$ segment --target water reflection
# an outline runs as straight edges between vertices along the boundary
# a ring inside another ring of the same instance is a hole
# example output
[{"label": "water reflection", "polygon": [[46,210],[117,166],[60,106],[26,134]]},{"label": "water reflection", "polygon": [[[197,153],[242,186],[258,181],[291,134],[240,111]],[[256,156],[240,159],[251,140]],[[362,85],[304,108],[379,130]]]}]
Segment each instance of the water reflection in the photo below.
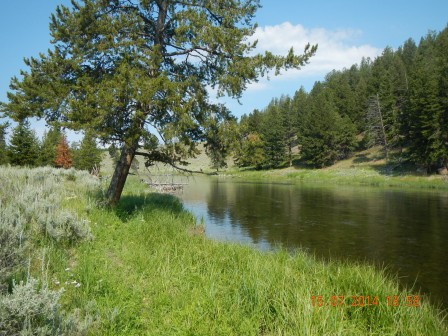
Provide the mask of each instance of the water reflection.
[{"label": "water reflection", "polygon": [[448,238],[448,192],[409,191],[374,188],[335,186],[330,187],[303,185],[268,184],[258,183],[243,183],[230,180],[197,178],[184,191],[182,198],[187,209],[191,210],[198,218],[203,218],[206,224],[206,234],[212,238],[237,241],[256,245],[263,249],[269,249],[279,245],[292,249],[301,248],[324,258],[334,258],[356,260],[363,260],[380,265],[388,265],[394,271],[398,272],[404,285],[412,286],[417,278],[416,284],[423,292],[431,294],[433,301],[440,301],[448,308],[448,276],[447,272]]}]

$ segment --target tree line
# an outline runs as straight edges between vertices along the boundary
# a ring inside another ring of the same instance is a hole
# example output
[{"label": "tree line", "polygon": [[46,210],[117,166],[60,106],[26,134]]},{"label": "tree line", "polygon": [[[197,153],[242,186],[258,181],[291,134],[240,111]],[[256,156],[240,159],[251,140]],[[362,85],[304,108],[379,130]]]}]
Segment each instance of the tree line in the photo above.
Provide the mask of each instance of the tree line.
[{"label": "tree line", "polygon": [[325,167],[347,157],[355,150],[360,150],[380,145],[383,149],[386,159],[400,163],[411,162],[433,172],[442,167],[448,167],[448,52],[448,27],[439,33],[430,32],[417,44],[410,38],[396,50],[388,47],[374,60],[364,58],[360,63],[343,70],[329,72],[323,81],[316,82],[309,93],[302,88],[296,91],[293,97],[285,96],[274,98],[263,111],[255,110],[248,115],[243,115],[237,126],[234,150],[235,160],[238,166],[252,166],[258,168],[270,168],[293,164],[293,148],[299,148],[301,162],[317,167]]},{"label": "tree line", "polygon": [[9,144],[6,141],[6,133],[9,123],[0,124],[0,165],[10,164],[14,166],[26,166],[30,167],[45,166],[49,166],[68,169],[72,167],[81,170],[86,170],[91,172],[95,169],[99,169],[101,162],[102,151],[97,146],[96,140],[91,132],[86,132],[80,143],[74,142],[69,146],[66,136],[60,126],[54,126],[44,133],[40,142],[29,122],[26,119],[21,121],[13,128]]},{"label": "tree line", "polygon": [[[305,65],[315,53],[317,46],[306,45],[300,54],[291,48],[285,55],[276,55],[268,51],[255,55],[256,42],[248,42],[257,29],[253,20],[260,5],[259,0],[237,1],[229,0],[179,1],[173,0],[143,1],[116,0],[112,1],[83,0],[72,1],[70,6],[59,5],[51,17],[49,26],[53,47],[38,57],[25,59],[26,71],[21,71],[21,76],[12,78],[6,102],[0,105],[0,113],[17,121],[30,117],[42,118],[49,124],[56,121],[73,130],[92,130],[101,143],[119,145],[121,153],[106,193],[107,203],[112,207],[118,202],[135,156],[143,156],[146,166],[160,161],[179,169],[186,159],[196,156],[199,142],[216,139],[213,133],[214,125],[231,119],[230,112],[226,107],[210,99],[208,88],[216,90],[219,96],[226,95],[233,98],[240,98],[247,85],[266,75],[270,69],[277,75],[283,70],[298,69]],[[224,147],[216,142],[206,148],[211,154]]]}]

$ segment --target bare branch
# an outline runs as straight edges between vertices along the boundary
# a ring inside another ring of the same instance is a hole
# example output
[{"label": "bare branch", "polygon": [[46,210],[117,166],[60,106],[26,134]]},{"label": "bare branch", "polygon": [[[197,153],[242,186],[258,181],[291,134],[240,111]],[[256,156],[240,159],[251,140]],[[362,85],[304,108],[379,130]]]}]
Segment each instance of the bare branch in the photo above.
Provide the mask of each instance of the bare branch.
[{"label": "bare branch", "polygon": [[[175,169],[183,172],[192,173],[207,174],[200,170],[191,170],[177,166],[172,160],[168,160],[164,161],[159,161],[159,162],[170,165],[171,167],[175,168]],[[135,155],[146,157],[152,159],[151,155],[148,153],[140,152],[136,151],[138,152],[135,152]]]}]

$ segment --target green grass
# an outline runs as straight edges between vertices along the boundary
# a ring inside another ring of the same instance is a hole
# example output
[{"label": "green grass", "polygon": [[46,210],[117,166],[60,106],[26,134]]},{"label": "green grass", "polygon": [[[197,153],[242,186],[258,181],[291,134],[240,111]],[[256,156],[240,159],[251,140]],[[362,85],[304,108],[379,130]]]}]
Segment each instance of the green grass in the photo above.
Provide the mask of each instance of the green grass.
[{"label": "green grass", "polygon": [[[109,210],[93,207],[87,199],[82,197],[75,203],[66,202],[65,206],[70,207],[89,220],[95,239],[69,248],[55,244],[50,253],[52,279],[61,282],[53,287],[64,286],[63,306],[66,310],[81,309],[98,315],[99,319],[91,333],[97,335],[441,335],[448,334],[448,330],[441,314],[423,298],[421,307],[388,307],[386,296],[399,295],[402,301],[414,292],[400,290],[396,281],[370,266],[337,262],[321,262],[301,252],[293,255],[285,251],[262,252],[250,247],[213,241],[202,235],[191,214],[184,211],[180,202],[172,196],[148,193],[136,179],[131,177],[126,186],[122,201],[117,209]],[[313,307],[311,298],[322,294],[328,304],[332,295],[342,295],[346,298],[342,306]],[[379,305],[356,307],[350,305],[352,295],[378,297]],[[72,280],[80,283],[79,288],[71,285]]]},{"label": "green grass", "polygon": [[[204,146],[200,143],[199,148],[202,152],[194,158],[187,160],[189,164],[186,168],[193,171],[202,171],[208,174],[217,174],[221,176],[240,179],[246,181],[284,182],[291,183],[297,183],[306,182],[311,183],[357,185],[406,188],[441,189],[448,189],[448,176],[434,175],[428,176],[413,165],[407,164],[386,163],[383,152],[377,147],[354,153],[352,157],[338,162],[332,166],[322,169],[305,168],[302,164],[292,167],[259,171],[248,168],[239,168],[234,165],[231,156],[227,160],[228,168],[224,168],[217,172],[210,168],[210,160],[204,152]],[[138,156],[139,164],[138,176],[143,179],[149,179],[150,175],[167,174],[178,174],[175,170],[168,166],[161,164],[151,167],[149,171],[144,168],[144,160]],[[105,176],[110,177],[113,172],[113,166],[109,154],[105,152],[101,168]]]},{"label": "green grass", "polygon": [[448,179],[438,176],[393,175],[386,175],[369,168],[363,168],[355,167],[353,168],[310,169],[284,169],[263,171],[243,170],[240,171],[232,170],[222,173],[223,176],[235,178],[247,181],[254,181],[277,182],[299,183],[304,182],[326,184],[336,184],[355,185],[410,188],[437,189],[448,189]]},{"label": "green grass", "polygon": [[404,164],[400,165],[393,163],[386,163],[384,159],[384,154],[377,148],[373,148],[368,150],[356,153],[355,155],[348,159],[338,162],[334,165],[323,169],[316,169],[306,168],[299,166],[280,169],[258,171],[245,169],[238,169],[234,167],[221,173],[222,175],[249,181],[269,181],[295,183],[303,182],[329,184],[338,184],[410,188],[439,189],[448,189],[448,176],[434,175],[428,176],[414,166]]}]

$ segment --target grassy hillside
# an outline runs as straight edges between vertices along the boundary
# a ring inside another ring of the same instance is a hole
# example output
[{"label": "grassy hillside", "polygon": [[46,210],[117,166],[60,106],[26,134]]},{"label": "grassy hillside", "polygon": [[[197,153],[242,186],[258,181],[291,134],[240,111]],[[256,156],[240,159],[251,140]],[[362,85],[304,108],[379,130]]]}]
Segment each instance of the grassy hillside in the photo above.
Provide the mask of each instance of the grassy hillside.
[{"label": "grassy hillside", "polygon": [[444,175],[428,175],[423,171],[411,164],[386,163],[383,153],[377,148],[367,150],[355,153],[351,158],[344,160],[338,162],[332,166],[320,169],[312,169],[299,165],[291,167],[279,169],[257,171],[252,169],[244,169],[232,168],[220,173],[226,176],[248,180],[279,181],[286,181],[291,183],[306,182],[378,186],[393,187],[407,187],[437,189],[448,189],[448,176]]},{"label": "grassy hillside", "polygon": [[[333,165],[322,169],[312,169],[302,165],[299,160],[295,160],[295,166],[286,168],[257,171],[249,168],[239,168],[235,166],[231,157],[227,159],[228,167],[216,171],[210,168],[210,160],[205,153],[202,145],[200,145],[201,153],[194,158],[188,160],[189,164],[186,168],[195,171],[202,171],[209,174],[214,174],[247,180],[284,181],[291,183],[305,182],[320,183],[352,184],[395,187],[411,187],[437,189],[448,189],[448,175],[427,175],[424,171],[409,163],[398,164],[397,162],[387,163],[384,157],[384,153],[378,148],[373,148],[355,153],[348,159],[340,161]],[[137,157],[137,164],[138,170],[131,170],[132,174],[136,174],[143,179],[148,179],[153,175],[178,173],[170,166],[159,164],[149,168],[145,168],[143,158]],[[113,162],[105,151],[102,167],[103,174],[107,177],[112,175],[113,169]]]},{"label": "grassy hillside", "polygon": [[49,290],[60,293],[61,310],[75,313],[77,325],[83,323],[90,335],[320,335],[444,335],[448,331],[440,313],[426,301],[420,300],[412,290],[401,291],[395,280],[369,266],[337,262],[323,263],[304,253],[290,254],[284,251],[266,253],[244,246],[207,240],[202,233],[204,229],[195,223],[192,215],[184,211],[179,201],[171,196],[149,193],[136,177],[130,176],[119,208],[105,209],[95,205],[101,192],[82,187],[81,176],[59,178],[60,189],[65,191],[59,206],[89,223],[91,239],[70,242],[37,235],[40,239],[32,240],[36,248],[29,251],[45,251],[45,259],[40,253],[33,254],[31,273]]}]

